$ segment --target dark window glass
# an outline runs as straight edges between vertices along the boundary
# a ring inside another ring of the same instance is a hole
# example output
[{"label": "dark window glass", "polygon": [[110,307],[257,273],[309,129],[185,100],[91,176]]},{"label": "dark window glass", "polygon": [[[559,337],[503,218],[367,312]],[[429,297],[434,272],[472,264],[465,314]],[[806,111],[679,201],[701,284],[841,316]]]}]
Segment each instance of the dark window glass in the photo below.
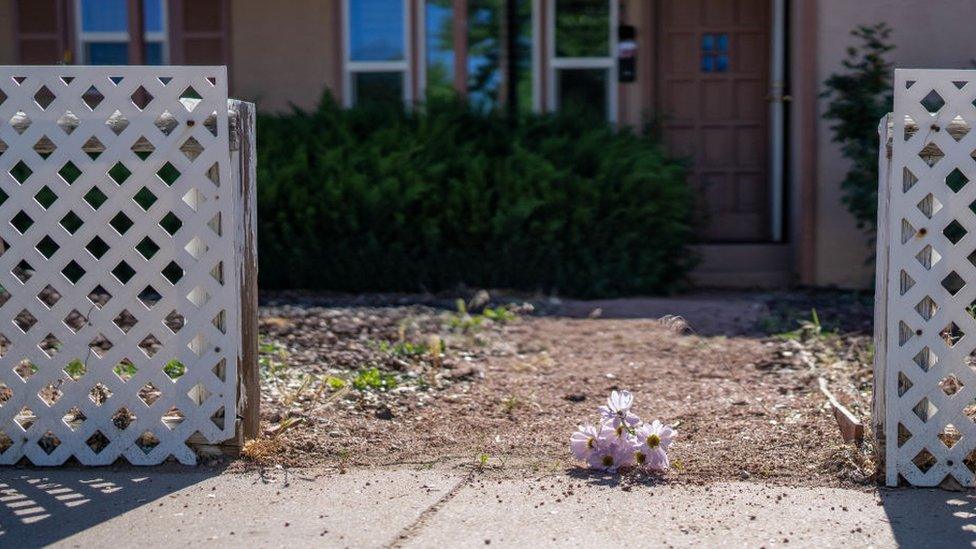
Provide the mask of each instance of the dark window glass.
[{"label": "dark window glass", "polygon": [[404,59],[404,25],[403,0],[349,0],[350,59],[354,61],[396,61]]},{"label": "dark window glass", "polygon": [[353,95],[356,104],[377,103],[384,103],[403,104],[403,72],[360,72],[353,74]]},{"label": "dark window glass", "polygon": [[609,25],[610,9],[608,0],[556,0],[555,11],[555,44],[557,57],[609,57]]},{"label": "dark window glass", "polygon": [[729,38],[727,33],[713,34],[702,34],[701,45],[701,70],[704,72],[726,72],[729,68]]},{"label": "dark window glass", "polygon": [[604,69],[562,69],[557,71],[557,88],[559,100],[559,107],[561,111],[580,115],[597,117],[604,120],[607,116],[607,85],[608,71]]},{"label": "dark window glass", "polygon": [[144,55],[145,65],[163,65],[163,44],[159,42],[150,42],[145,44]]},{"label": "dark window glass", "polygon": [[97,42],[86,44],[86,63],[93,65],[124,65],[128,63],[128,44],[119,42]]},{"label": "dark window glass", "polygon": [[454,49],[454,33],[452,0],[427,0],[426,9],[426,46],[427,64],[426,68],[427,78],[426,97],[432,99],[450,97],[454,95],[454,89],[453,85],[455,56]]}]

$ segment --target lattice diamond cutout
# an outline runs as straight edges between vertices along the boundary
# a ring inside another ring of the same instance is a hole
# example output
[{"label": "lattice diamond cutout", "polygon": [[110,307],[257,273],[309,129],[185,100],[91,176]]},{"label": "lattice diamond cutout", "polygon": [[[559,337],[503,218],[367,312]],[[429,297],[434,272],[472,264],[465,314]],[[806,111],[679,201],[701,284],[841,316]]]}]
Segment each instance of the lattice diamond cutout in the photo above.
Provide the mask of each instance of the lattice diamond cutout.
[{"label": "lattice diamond cutout", "polygon": [[957,142],[960,141],[968,135],[972,127],[970,123],[961,116],[956,116],[951,122],[949,128],[949,133]]},{"label": "lattice diamond cutout", "polygon": [[238,286],[223,278],[236,268],[235,186],[220,188],[231,176],[225,69],[208,67],[52,67],[3,68],[4,133],[0,156],[0,257],[6,262],[0,274],[0,312],[7,311],[0,337],[0,464],[12,464],[24,457],[39,465],[56,465],[72,457],[85,464],[106,465],[123,456],[138,464],[159,463],[171,455],[188,464],[196,459],[185,443],[192,434],[216,444],[234,436],[237,392],[238,313]]},{"label": "lattice diamond cutout", "polygon": [[964,385],[953,373],[943,378],[939,383],[939,387],[946,395],[951,397],[960,391]]},{"label": "lattice diamond cutout", "polygon": [[957,193],[963,189],[970,180],[957,168],[954,168],[946,178],[946,184],[953,192]]},{"label": "lattice diamond cutout", "polygon": [[965,334],[959,326],[954,322],[950,322],[940,333],[943,340],[948,347],[955,347],[965,336]]},{"label": "lattice diamond cutout", "polygon": [[942,231],[944,235],[952,244],[956,244],[965,237],[967,233],[966,229],[958,221],[954,220]]},{"label": "lattice diamond cutout", "polygon": [[941,284],[950,295],[955,295],[965,287],[966,282],[959,274],[953,271],[948,275],[942,279]]},{"label": "lattice diamond cutout", "polygon": [[97,88],[93,85],[88,88],[88,90],[83,94],[82,99],[84,103],[89,109],[94,110],[100,105],[105,98]]},{"label": "lattice diamond cutout", "polygon": [[933,114],[937,113],[946,103],[942,97],[937,91],[932,89],[921,101],[922,106],[929,112]]},{"label": "lattice diamond cutout", "polygon": [[931,167],[933,167],[941,161],[945,156],[945,154],[940,147],[935,142],[930,143],[918,153],[918,156],[927,164]]}]

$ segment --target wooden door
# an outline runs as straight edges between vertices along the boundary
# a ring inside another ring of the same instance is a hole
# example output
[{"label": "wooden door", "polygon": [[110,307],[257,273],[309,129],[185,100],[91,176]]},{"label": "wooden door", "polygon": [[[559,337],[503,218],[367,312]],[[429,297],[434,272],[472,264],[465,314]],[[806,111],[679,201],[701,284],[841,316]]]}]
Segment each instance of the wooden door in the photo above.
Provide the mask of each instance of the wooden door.
[{"label": "wooden door", "polygon": [[699,193],[700,239],[710,242],[752,242],[768,240],[770,236],[768,157],[768,138],[769,0],[660,0],[657,11],[658,71],[656,86],[665,139],[673,153],[690,159],[692,168],[689,180]]}]

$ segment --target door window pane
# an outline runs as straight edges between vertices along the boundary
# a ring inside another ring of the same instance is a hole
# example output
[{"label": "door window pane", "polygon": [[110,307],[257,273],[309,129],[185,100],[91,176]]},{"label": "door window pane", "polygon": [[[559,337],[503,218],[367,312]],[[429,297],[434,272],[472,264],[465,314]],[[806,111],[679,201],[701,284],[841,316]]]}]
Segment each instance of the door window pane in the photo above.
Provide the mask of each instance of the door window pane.
[{"label": "door window pane", "polygon": [[609,26],[610,8],[608,0],[556,0],[555,9],[555,44],[557,57],[609,57]]},{"label": "door window pane", "polygon": [[81,14],[82,28],[84,32],[127,32],[127,0],[81,0]]},{"label": "door window pane", "polygon": [[159,42],[149,42],[145,44],[144,55],[144,61],[146,65],[163,65],[163,44]]},{"label": "door window pane", "polygon": [[608,71],[604,69],[562,69],[557,72],[557,89],[559,100],[559,107],[561,111],[603,119],[607,118],[607,105]]},{"label": "door window pane", "polygon": [[434,99],[451,97],[455,94],[453,84],[455,55],[453,46],[454,34],[452,0],[427,0],[426,7],[426,28],[427,82],[426,95],[428,99]]},{"label": "door window pane", "polygon": [[163,11],[162,0],[143,0],[144,10],[144,28],[145,32],[163,32]]},{"label": "door window pane", "polygon": [[360,72],[353,74],[353,95],[356,104],[379,103],[390,103],[399,105],[403,103],[403,72]]},{"label": "door window pane", "polygon": [[124,65],[128,63],[128,44],[123,42],[97,42],[86,44],[86,63],[93,65]]},{"label": "door window pane", "polygon": [[404,23],[403,0],[349,0],[350,50],[350,60],[355,61],[396,61],[404,59]]}]

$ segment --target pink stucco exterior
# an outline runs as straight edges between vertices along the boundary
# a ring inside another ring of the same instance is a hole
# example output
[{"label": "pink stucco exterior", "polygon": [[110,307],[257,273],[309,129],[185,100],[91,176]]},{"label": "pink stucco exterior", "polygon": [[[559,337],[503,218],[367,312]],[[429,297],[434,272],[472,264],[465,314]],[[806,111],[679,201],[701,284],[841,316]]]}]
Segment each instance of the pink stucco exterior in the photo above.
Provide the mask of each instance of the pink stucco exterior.
[{"label": "pink stucco exterior", "polygon": [[[976,18],[976,2],[969,0],[818,0],[817,60],[815,69],[820,83],[838,69],[852,40],[848,33],[854,25],[885,21],[894,29],[893,40],[897,47],[890,57],[897,67],[916,68],[976,68],[972,23]],[[847,164],[840,155],[838,145],[831,142],[831,134],[827,123],[821,121],[817,127],[816,228],[815,283],[819,286],[836,286],[846,288],[868,288],[872,281],[872,266],[866,263],[872,252],[866,237],[855,228],[854,221],[841,203],[839,182],[843,179]],[[825,105],[821,102],[818,109],[822,112]]]}]

